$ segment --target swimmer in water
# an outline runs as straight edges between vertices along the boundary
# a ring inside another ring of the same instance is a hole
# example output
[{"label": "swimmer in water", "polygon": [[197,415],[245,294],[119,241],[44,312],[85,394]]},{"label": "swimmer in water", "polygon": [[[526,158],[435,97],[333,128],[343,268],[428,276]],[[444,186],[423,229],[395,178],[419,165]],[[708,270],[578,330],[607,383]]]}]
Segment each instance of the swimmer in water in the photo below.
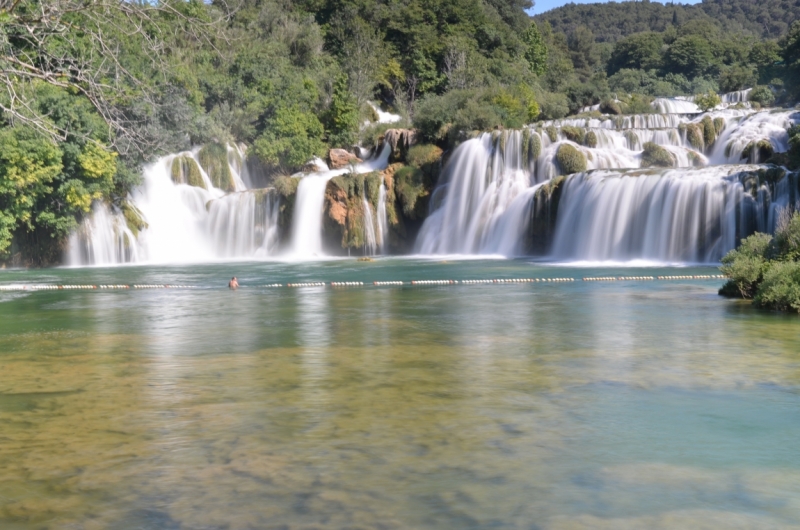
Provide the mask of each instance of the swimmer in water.
[{"label": "swimmer in water", "polygon": [[230,289],[234,290],[238,289],[239,285],[236,277],[232,277],[228,285]]}]

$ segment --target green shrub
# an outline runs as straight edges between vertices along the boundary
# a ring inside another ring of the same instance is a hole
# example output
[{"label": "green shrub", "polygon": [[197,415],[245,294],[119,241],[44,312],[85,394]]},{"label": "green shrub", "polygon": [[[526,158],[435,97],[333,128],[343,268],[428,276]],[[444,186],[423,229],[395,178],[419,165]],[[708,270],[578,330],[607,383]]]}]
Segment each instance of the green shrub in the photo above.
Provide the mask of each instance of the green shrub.
[{"label": "green shrub", "polygon": [[612,100],[605,100],[600,103],[599,111],[603,114],[618,115],[622,115],[622,109],[620,105],[616,101]]},{"label": "green shrub", "polygon": [[694,99],[695,104],[703,111],[706,112],[712,109],[721,104],[721,98],[715,91],[709,90],[708,92],[696,95]]},{"label": "green shrub", "polygon": [[754,298],[754,303],[757,307],[788,311],[800,312],[800,262],[777,262],[772,264],[764,274],[763,279]]},{"label": "green shrub", "polygon": [[772,90],[767,86],[762,85],[756,87],[748,94],[748,101],[757,103],[761,106],[771,106],[775,101],[775,96]]},{"label": "green shrub", "polygon": [[742,241],[740,246],[722,258],[720,270],[730,279],[720,292],[720,294],[731,296],[739,296],[743,298],[753,298],[768,266],[768,257],[772,238],[768,234],[756,233]]},{"label": "green shrub", "polygon": [[557,128],[551,125],[551,126],[546,127],[545,131],[547,134],[551,142],[556,142],[558,139],[558,133]]},{"label": "green shrub", "polygon": [[598,139],[596,133],[593,131],[589,131],[585,137],[584,144],[588,147],[592,148],[596,148],[598,143]]},{"label": "green shrub", "polygon": [[624,114],[650,114],[658,112],[651,104],[654,98],[638,94],[633,94],[624,106]]},{"label": "green shrub", "polygon": [[642,167],[661,167],[670,168],[675,166],[675,159],[673,155],[664,148],[652,142],[646,142],[644,145],[644,149],[642,155]]},{"label": "green shrub", "polygon": [[703,133],[704,146],[708,148],[715,142],[717,134],[716,129],[712,120],[709,116],[704,116],[700,123]]},{"label": "green shrub", "polygon": [[560,146],[557,151],[556,158],[562,174],[566,175],[586,171],[587,167],[587,159],[578,149],[570,144],[565,143]]}]

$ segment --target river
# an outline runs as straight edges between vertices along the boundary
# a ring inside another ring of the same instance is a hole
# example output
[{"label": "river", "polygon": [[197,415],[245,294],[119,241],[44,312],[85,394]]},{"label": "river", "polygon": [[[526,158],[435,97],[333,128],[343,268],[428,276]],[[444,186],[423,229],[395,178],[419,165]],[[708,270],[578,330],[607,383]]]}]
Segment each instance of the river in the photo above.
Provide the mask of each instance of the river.
[{"label": "river", "polygon": [[[358,529],[800,528],[800,318],[755,310],[747,303],[716,296],[722,280],[584,282],[583,276],[717,275],[713,267],[580,268],[516,260],[467,260],[388,258],[370,262],[335,260],[310,263],[249,262],[191,265],[0,271],[0,284],[183,284],[194,289],[0,292],[0,527],[6,530],[61,529]],[[373,280],[575,278],[575,282],[430,286],[373,287]],[[365,287],[270,288],[268,283],[364,281]],[[225,287],[234,274],[242,287],[234,293]]]}]

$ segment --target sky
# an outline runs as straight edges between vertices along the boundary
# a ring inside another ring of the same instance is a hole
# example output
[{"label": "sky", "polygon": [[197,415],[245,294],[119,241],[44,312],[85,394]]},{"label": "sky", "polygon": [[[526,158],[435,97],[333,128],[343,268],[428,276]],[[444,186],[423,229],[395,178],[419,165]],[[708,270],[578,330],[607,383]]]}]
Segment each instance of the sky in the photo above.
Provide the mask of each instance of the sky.
[{"label": "sky", "polygon": [[[540,14],[551,9],[562,6],[570,2],[578,4],[595,3],[605,3],[609,0],[535,0],[535,7],[527,12],[532,15]],[[695,4],[700,3],[700,0],[679,0],[674,3],[689,4]],[[669,1],[663,0],[659,0],[663,3],[670,3]]]}]

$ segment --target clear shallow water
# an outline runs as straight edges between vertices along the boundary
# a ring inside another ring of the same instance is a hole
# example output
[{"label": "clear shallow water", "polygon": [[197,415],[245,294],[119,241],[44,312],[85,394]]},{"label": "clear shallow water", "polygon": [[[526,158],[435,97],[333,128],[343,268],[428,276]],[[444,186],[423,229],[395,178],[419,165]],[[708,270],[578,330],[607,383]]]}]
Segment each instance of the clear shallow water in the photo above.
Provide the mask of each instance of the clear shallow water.
[{"label": "clear shallow water", "polygon": [[[242,263],[198,266],[1,271],[0,283],[164,283],[196,285],[196,290],[0,293],[0,529],[433,528],[800,528],[800,317],[755,312],[748,304],[717,297],[718,281],[465,285],[449,287],[265,289],[256,286],[277,282],[716,274],[714,268],[650,269],[556,267],[519,261],[431,261],[393,259],[367,263],[343,260],[312,264]],[[236,293],[223,288],[234,273],[244,287]]]}]

